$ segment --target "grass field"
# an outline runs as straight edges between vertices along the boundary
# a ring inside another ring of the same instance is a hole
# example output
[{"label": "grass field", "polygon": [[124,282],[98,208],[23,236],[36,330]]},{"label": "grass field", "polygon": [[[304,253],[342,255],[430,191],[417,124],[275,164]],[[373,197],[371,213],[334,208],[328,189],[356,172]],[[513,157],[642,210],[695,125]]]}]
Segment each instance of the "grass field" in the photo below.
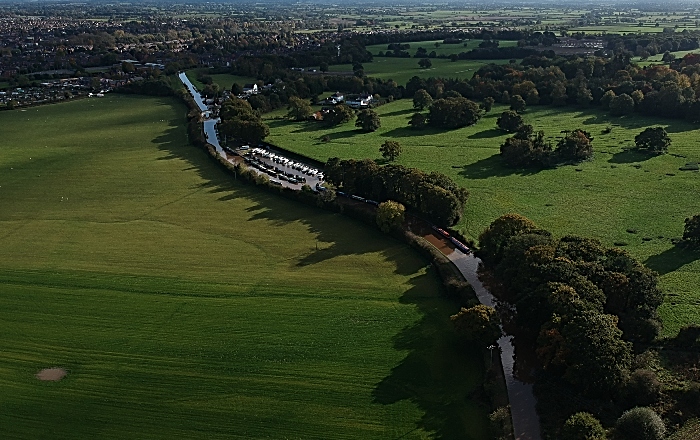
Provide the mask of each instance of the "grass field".
[{"label": "grass field", "polygon": [[235,82],[242,86],[248,83],[253,83],[257,81],[255,78],[228,74],[211,74],[207,73],[207,69],[192,69],[186,72],[188,77],[193,84],[200,90],[204,89],[204,84],[197,80],[197,73],[201,70],[208,74],[212,77],[214,83],[218,84],[223,89],[230,90],[234,82]]},{"label": "grass field", "polygon": [[[412,76],[425,77],[462,78],[471,78],[477,70],[483,66],[491,63],[500,64],[506,64],[510,60],[490,60],[486,61],[474,60],[460,60],[453,62],[447,59],[431,59],[432,67],[424,70],[418,65],[419,59],[412,58],[375,57],[372,62],[363,64],[365,75],[387,80],[391,79],[404,86]],[[352,72],[352,65],[347,64],[343,65],[333,65],[328,69],[333,72]]]},{"label": "grass field", "polygon": [[[499,147],[507,136],[496,129],[496,119],[504,107],[498,106],[475,126],[452,131],[412,131],[406,124],[413,111],[410,100],[400,100],[378,108],[382,126],[376,133],[360,134],[351,123],[331,129],[312,123],[293,123],[280,119],[270,119],[271,134],[269,140],[297,152],[322,160],[332,156],[381,159],[377,147],[387,139],[398,140],[405,150],[398,163],[427,170],[438,170],[450,176],[471,191],[464,218],[458,226],[468,236],[475,239],[493,219],[507,212],[519,212],[558,235],[577,234],[599,238],[606,244],[626,243],[625,248],[652,268],[660,272],[667,299],[661,310],[665,324],[665,334],[674,334],[681,325],[697,321],[700,311],[700,254],[677,249],[670,240],[682,236],[684,218],[700,212],[700,199],[694,195],[700,190],[700,175],[696,172],[678,171],[686,162],[700,161],[700,128],[681,121],[637,117],[609,118],[601,111],[537,107],[524,113],[526,121],[545,131],[554,144],[563,129],[583,128],[593,134],[595,159],[578,165],[539,171],[520,171],[503,168],[499,156]],[[623,150],[633,144],[634,136],[649,125],[665,125],[673,141],[669,154],[658,157],[648,157]],[[608,125],[613,126],[610,134],[600,133]],[[326,144],[319,140],[326,134],[332,140]]]},{"label": "grass field", "polygon": [[[401,42],[410,44],[410,48],[406,50],[414,57],[418,48],[422,48],[426,49],[428,53],[435,51],[437,56],[443,55],[447,56],[451,54],[457,54],[478,48],[482,40],[467,40],[462,43],[454,44],[444,44],[442,40],[434,40],[430,41],[413,41]],[[387,52],[387,44],[379,44],[365,47],[369,52],[376,56],[380,52]],[[517,41],[510,41],[504,40],[499,42],[499,47],[512,47],[517,45]]]},{"label": "grass field", "polygon": [[[485,410],[467,397],[483,377],[480,355],[454,339],[448,317],[456,308],[441,298],[435,273],[407,247],[343,217],[303,206],[231,181],[206,154],[188,145],[184,127],[185,107],[173,100],[109,95],[103,98],[1,113],[0,168],[0,364],[0,424],[3,438],[24,439],[127,438],[288,439],[487,438]],[[40,382],[33,377],[40,368],[65,367],[70,374],[60,382]]]}]

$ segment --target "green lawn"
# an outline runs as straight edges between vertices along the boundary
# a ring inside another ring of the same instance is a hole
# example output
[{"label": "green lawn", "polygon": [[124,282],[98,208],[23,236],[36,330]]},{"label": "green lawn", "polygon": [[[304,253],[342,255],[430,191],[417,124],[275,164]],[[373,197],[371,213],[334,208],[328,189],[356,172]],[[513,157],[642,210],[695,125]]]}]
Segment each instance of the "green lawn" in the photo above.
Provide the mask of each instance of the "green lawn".
[{"label": "green lawn", "polygon": [[[500,64],[506,64],[510,60],[460,60],[453,62],[447,59],[431,59],[432,65],[429,69],[421,69],[418,64],[419,59],[412,58],[375,57],[372,62],[363,64],[365,75],[387,80],[392,79],[401,85],[405,85],[412,76],[426,77],[461,78],[471,78],[477,70],[483,66],[491,63]],[[344,65],[333,65],[328,69],[333,72],[352,72],[352,67],[349,63]]]},{"label": "green lawn", "polygon": [[[488,438],[485,410],[468,397],[483,375],[480,353],[455,341],[448,317],[456,308],[441,298],[435,273],[407,247],[339,215],[308,208],[233,181],[205,153],[188,145],[184,125],[185,106],[168,99],[108,95],[102,98],[0,113],[3,134],[0,144],[0,344],[0,424],[3,438],[23,439],[229,438],[377,439]],[[70,374],[61,382],[40,382],[33,377],[40,368],[65,367]]]},{"label": "green lawn", "polygon": [[[697,289],[700,279],[700,254],[679,250],[672,245],[671,239],[682,236],[684,218],[700,212],[700,173],[678,171],[685,163],[700,160],[700,128],[681,121],[637,117],[609,118],[601,111],[564,108],[536,107],[525,112],[526,121],[545,131],[554,144],[562,129],[584,128],[594,136],[595,159],[578,165],[540,171],[520,171],[503,168],[499,156],[499,147],[507,136],[496,129],[496,119],[505,107],[499,106],[474,126],[452,131],[412,131],[406,124],[413,111],[410,100],[400,100],[378,108],[382,126],[376,133],[360,134],[351,123],[331,129],[312,123],[293,123],[280,119],[270,120],[270,141],[300,153],[322,160],[332,157],[381,159],[377,147],[388,138],[399,141],[405,150],[398,163],[423,169],[443,172],[471,191],[464,218],[457,227],[474,240],[494,218],[509,212],[518,212],[558,235],[577,234],[599,238],[606,244],[627,243],[626,249],[660,273],[667,300],[661,310],[666,327],[665,334],[675,333],[681,325],[697,321],[700,311],[700,293]],[[658,157],[647,157],[622,150],[633,145],[633,139],[644,127],[658,124],[666,127],[673,141],[669,154]],[[600,133],[608,124],[613,127],[611,134]],[[328,144],[319,141],[324,134],[332,138]]]}]

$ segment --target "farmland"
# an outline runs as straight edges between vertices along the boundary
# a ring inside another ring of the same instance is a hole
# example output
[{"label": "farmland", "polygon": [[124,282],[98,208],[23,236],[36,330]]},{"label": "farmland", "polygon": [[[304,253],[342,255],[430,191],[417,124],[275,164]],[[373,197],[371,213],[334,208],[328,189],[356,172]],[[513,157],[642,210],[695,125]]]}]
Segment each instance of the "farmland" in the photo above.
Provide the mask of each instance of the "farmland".
[{"label": "farmland", "polygon": [[[599,238],[607,245],[619,244],[659,273],[668,299],[661,309],[666,334],[674,334],[680,326],[696,320],[700,297],[695,287],[700,280],[700,255],[675,248],[670,239],[681,237],[684,218],[700,212],[700,200],[689,195],[698,192],[698,173],[678,171],[687,162],[700,161],[700,151],[697,141],[700,129],[684,122],[638,117],[610,118],[602,111],[544,107],[535,107],[525,112],[526,122],[545,132],[553,144],[564,129],[584,128],[594,136],[594,160],[577,165],[539,171],[518,171],[503,167],[498,156],[500,145],[507,136],[495,128],[496,119],[504,107],[498,106],[474,126],[452,131],[414,131],[406,124],[413,111],[410,100],[401,100],[377,108],[383,126],[374,133],[362,134],[351,123],[334,128],[312,123],[293,123],[280,119],[270,119],[271,141],[303,154],[322,160],[332,157],[380,159],[378,146],[387,139],[399,140],[405,153],[396,161],[404,165],[443,172],[471,191],[464,217],[457,227],[473,240],[496,217],[509,212],[518,212],[558,235],[577,234]],[[633,139],[645,126],[663,125],[674,141],[669,154],[657,157],[638,155],[625,149],[633,145]],[[613,129],[609,134],[601,134],[608,125]],[[328,136],[331,142],[321,142],[322,136]]]},{"label": "farmland", "polygon": [[[343,217],[312,209],[237,183],[215,166],[210,157],[188,145],[182,119],[186,109],[174,100],[110,95],[104,98],[0,113],[3,132],[0,148],[0,332],[0,377],[3,436],[9,438],[241,438],[452,438],[487,439],[485,409],[465,397],[482,381],[481,353],[457,342],[447,318],[456,308],[441,298],[435,272],[404,246]],[[68,369],[68,376],[60,382],[40,382],[33,377],[39,369],[54,366]]]}]

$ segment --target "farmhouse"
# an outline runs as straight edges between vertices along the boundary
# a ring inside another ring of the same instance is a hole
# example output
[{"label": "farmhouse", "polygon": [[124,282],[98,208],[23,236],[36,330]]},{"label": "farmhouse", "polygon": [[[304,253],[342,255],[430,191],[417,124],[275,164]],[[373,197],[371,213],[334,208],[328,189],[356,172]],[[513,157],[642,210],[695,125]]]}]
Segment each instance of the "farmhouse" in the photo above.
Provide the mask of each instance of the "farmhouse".
[{"label": "farmhouse", "polygon": [[257,94],[259,91],[257,84],[251,83],[249,84],[245,84],[243,87],[243,93],[249,95],[253,94]]},{"label": "farmhouse", "polygon": [[344,96],[341,92],[337,92],[332,95],[326,98],[324,101],[325,104],[336,105],[342,103],[344,100]]},{"label": "farmhouse", "polygon": [[367,108],[372,104],[373,100],[372,95],[365,93],[359,95],[347,98],[346,103],[349,107],[356,109],[361,108]]}]

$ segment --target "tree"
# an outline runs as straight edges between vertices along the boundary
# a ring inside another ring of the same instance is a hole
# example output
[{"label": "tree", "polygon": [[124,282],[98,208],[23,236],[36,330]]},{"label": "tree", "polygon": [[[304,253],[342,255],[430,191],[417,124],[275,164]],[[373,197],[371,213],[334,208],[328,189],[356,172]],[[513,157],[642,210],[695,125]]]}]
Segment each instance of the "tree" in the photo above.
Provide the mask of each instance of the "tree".
[{"label": "tree", "polygon": [[582,83],[577,90],[576,100],[578,105],[583,106],[588,106],[593,99],[592,95],[591,90]]},{"label": "tree", "polygon": [[428,118],[428,123],[432,126],[451,129],[458,128],[475,124],[483,116],[483,110],[474,102],[466,98],[461,97],[459,98],[446,98],[435,100],[430,107]]},{"label": "tree", "polygon": [[319,68],[320,71],[322,72],[326,72],[329,70],[329,66],[327,62],[321,62]]},{"label": "tree", "polygon": [[617,116],[627,115],[633,113],[635,107],[635,103],[634,98],[624,93],[620,95],[612,98],[609,105],[610,111],[612,115]]},{"label": "tree", "polygon": [[511,110],[502,113],[500,117],[497,120],[497,126],[502,130],[508,132],[516,132],[524,123],[523,117],[516,112]]},{"label": "tree", "polygon": [[418,89],[414,95],[413,100],[413,108],[417,109],[421,111],[429,107],[433,102],[431,95],[424,89]]},{"label": "tree", "polygon": [[289,97],[288,106],[288,110],[287,117],[295,121],[303,121],[309,118],[309,117],[313,112],[309,102],[305,99],[300,98],[295,96]]},{"label": "tree", "polygon": [[490,96],[488,96],[483,99],[482,107],[486,113],[490,112],[492,108],[495,103],[495,99]]},{"label": "tree", "polygon": [[231,87],[231,94],[235,96],[241,95],[243,92],[243,88],[239,83],[235,82],[234,82]]},{"label": "tree", "polygon": [[501,156],[507,165],[514,168],[533,167],[540,167],[547,166],[550,162],[552,150],[551,144],[545,140],[544,132],[540,131],[535,134],[531,125],[521,125],[515,135],[504,142],[500,147]]},{"label": "tree", "polygon": [[632,350],[631,343],[622,340],[622,332],[618,327],[618,317],[593,311],[584,311],[577,314],[562,324],[561,333],[565,341],[566,371],[564,377],[571,383],[577,386],[587,394],[609,397],[615,394],[624,382],[630,368],[632,357]]},{"label": "tree", "polygon": [[412,128],[417,129],[424,129],[427,123],[427,116],[421,113],[414,113],[408,123]]},{"label": "tree", "polygon": [[567,95],[566,88],[565,84],[561,81],[556,81],[552,86],[552,90],[550,96],[552,100],[552,104],[556,106],[561,106],[565,105],[568,97]]},{"label": "tree", "polygon": [[382,156],[389,161],[393,161],[402,153],[402,149],[398,141],[387,140],[380,146],[379,150]]},{"label": "tree", "polygon": [[421,68],[426,69],[430,68],[432,65],[432,64],[431,60],[427,58],[422,58],[418,63]]},{"label": "tree", "polygon": [[377,224],[382,231],[386,233],[401,228],[405,219],[405,207],[400,203],[389,200],[379,204],[376,214],[376,220]]},{"label": "tree", "polygon": [[568,440],[606,440],[606,433],[599,420],[589,413],[583,412],[579,412],[568,418],[561,430],[561,438]]},{"label": "tree", "polygon": [[487,229],[483,231],[479,237],[479,249],[480,257],[492,264],[497,264],[502,258],[504,248],[512,237],[530,232],[538,229],[534,222],[523,216],[518,214],[506,214],[493,221]]},{"label": "tree", "polygon": [[333,126],[342,124],[350,121],[354,117],[354,113],[351,108],[343,104],[339,104],[332,108],[324,117],[324,121],[329,125]]},{"label": "tree", "polygon": [[356,123],[355,121],[355,126],[359,128],[364,132],[373,132],[381,127],[381,122],[379,117],[377,113],[370,109],[365,109],[358,112]]},{"label": "tree", "polygon": [[663,154],[667,152],[670,145],[671,141],[665,129],[661,127],[650,127],[642,131],[639,135],[635,136],[635,142],[636,148],[658,154]]},{"label": "tree", "polygon": [[581,161],[590,158],[593,154],[592,140],[594,140],[589,133],[580,129],[577,129],[567,133],[565,137],[558,142],[555,152],[559,155],[559,157],[565,160]]},{"label": "tree", "polygon": [[684,242],[693,246],[700,246],[700,214],[685,219],[685,224],[683,236],[682,238]]},{"label": "tree", "polygon": [[500,325],[500,319],[495,309],[486,305],[481,304],[468,308],[461,308],[460,312],[450,317],[455,326],[457,332],[468,340],[476,343],[484,347],[495,344],[500,337],[502,333]]},{"label": "tree", "polygon": [[524,112],[526,107],[526,101],[519,95],[513,95],[510,99],[510,110],[520,113]]},{"label": "tree", "polygon": [[637,407],[623,413],[621,417],[617,420],[615,427],[615,440],[663,440],[666,430],[663,421],[656,412],[649,408],[643,407]]},{"label": "tree", "polygon": [[603,95],[600,100],[600,103],[603,109],[609,109],[612,101],[616,96],[615,92],[612,90],[607,90]]}]

